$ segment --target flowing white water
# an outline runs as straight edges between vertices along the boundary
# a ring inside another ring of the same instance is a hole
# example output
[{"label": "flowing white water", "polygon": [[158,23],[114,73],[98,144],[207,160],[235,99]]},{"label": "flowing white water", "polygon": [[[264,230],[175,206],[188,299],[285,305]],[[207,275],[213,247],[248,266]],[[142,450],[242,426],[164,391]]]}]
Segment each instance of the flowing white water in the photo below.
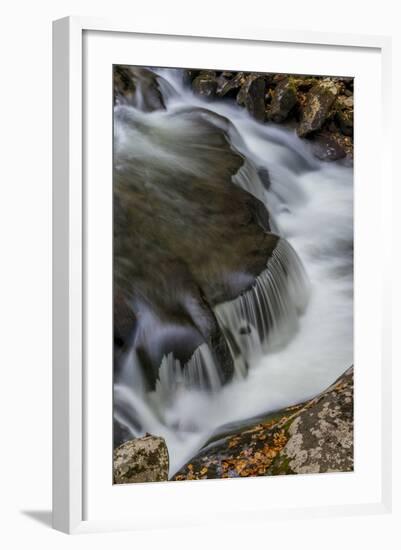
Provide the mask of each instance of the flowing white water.
[{"label": "flowing white water", "polygon": [[[171,475],[195,454],[215,430],[226,424],[238,422],[300,402],[322,391],[353,363],[353,170],[339,163],[324,163],[314,158],[305,143],[292,131],[270,124],[258,124],[242,109],[226,101],[203,102],[182,85],[182,72],[165,69],[158,72],[171,84],[166,88],[168,113],[181,108],[202,107],[228,118],[235,126],[229,130],[232,143],[252,162],[240,170],[234,181],[265,202],[273,218],[273,226],[293,247],[277,249],[276,262],[258,279],[254,294],[265,311],[269,311],[269,300],[276,300],[272,310],[282,309],[283,322],[274,327],[273,345],[260,346],[265,332],[269,332],[257,314],[250,295],[217,307],[215,313],[225,333],[230,332],[236,336],[231,340],[250,364],[246,368],[236,360],[237,374],[231,382],[222,387],[206,345],[200,347],[184,370],[171,355],[163,359],[155,391],[147,394],[133,351],[128,354],[114,389],[115,417],[134,437],[148,432],[165,437],[169,450]],[[282,292],[276,298],[270,291],[266,297],[266,289],[279,279],[283,266],[290,266],[287,298],[281,303]],[[240,337],[245,310],[248,319],[254,315],[254,321]],[[301,263],[309,280],[309,299],[306,305],[306,290],[303,282]],[[158,113],[155,124],[167,125],[172,122]],[[169,157],[162,160],[173,166],[177,160]],[[158,155],[157,151],[144,150],[143,154]],[[131,136],[117,136],[122,143]],[[301,264],[292,257],[294,248]]]}]

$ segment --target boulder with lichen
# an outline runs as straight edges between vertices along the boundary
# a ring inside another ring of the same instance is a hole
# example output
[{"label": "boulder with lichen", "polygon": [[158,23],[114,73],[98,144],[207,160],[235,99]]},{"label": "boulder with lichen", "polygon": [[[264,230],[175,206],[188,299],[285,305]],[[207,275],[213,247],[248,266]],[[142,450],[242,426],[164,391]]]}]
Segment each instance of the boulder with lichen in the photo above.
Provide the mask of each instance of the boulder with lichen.
[{"label": "boulder with lichen", "polygon": [[163,438],[147,434],[146,436],[125,442],[114,450],[113,461],[113,480],[115,484],[138,483],[149,482],[168,481],[169,457],[167,447]]},{"label": "boulder with lichen", "polygon": [[173,480],[227,478],[333,472],[345,472],[353,470],[353,368],[351,367],[339,379],[323,392],[309,401],[272,413],[262,420],[251,423],[246,428],[212,440],[174,476]]}]

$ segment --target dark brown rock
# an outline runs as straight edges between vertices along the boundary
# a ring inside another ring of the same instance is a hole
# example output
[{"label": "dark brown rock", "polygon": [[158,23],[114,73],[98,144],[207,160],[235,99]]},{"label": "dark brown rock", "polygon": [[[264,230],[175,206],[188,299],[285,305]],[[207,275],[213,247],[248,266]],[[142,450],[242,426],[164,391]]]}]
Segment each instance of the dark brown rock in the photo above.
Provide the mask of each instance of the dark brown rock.
[{"label": "dark brown rock", "polygon": [[199,75],[200,71],[201,70],[195,69],[187,69],[186,68],[185,73],[191,82],[192,82],[193,79]]},{"label": "dark brown rock", "polygon": [[215,76],[214,72],[209,72],[203,71],[193,80],[192,85],[193,90],[198,94],[206,98],[210,98],[216,94],[218,84]]},{"label": "dark brown rock", "polygon": [[114,99],[115,103],[126,103],[142,110],[142,111],[149,112],[161,109],[165,109],[165,105],[159,85],[159,77],[154,73],[148,69],[121,65],[115,65],[113,71]]},{"label": "dark brown rock", "polygon": [[354,105],[353,96],[342,95],[338,98],[335,104],[335,119],[341,131],[344,135],[351,136],[353,135]]},{"label": "dark brown rock", "polygon": [[296,104],[297,102],[297,89],[295,81],[291,78],[287,78],[279,81],[274,91],[269,109],[268,110],[268,118],[274,122],[279,123],[285,121]]},{"label": "dark brown rock", "polygon": [[328,161],[333,161],[341,159],[347,156],[346,150],[340,140],[338,140],[334,133],[327,131],[322,131],[313,136],[313,138],[311,141],[312,147],[312,151],[315,156],[321,160]]},{"label": "dark brown rock", "polygon": [[301,110],[301,118],[297,130],[297,132],[300,137],[304,137],[315,131],[320,130],[328,117],[335,100],[339,92],[339,88],[337,84],[330,79],[325,79],[318,82],[307,94],[305,104]]},{"label": "dark brown rock", "polygon": [[242,86],[237,96],[237,101],[240,105],[244,105],[252,117],[262,122],[265,120],[265,105],[266,81],[264,77],[253,73],[252,75],[248,76],[245,82]]},{"label": "dark brown rock", "polygon": [[114,450],[113,459],[113,480],[114,484],[119,484],[168,481],[169,463],[168,449],[163,438],[148,434],[144,437],[125,442]]}]

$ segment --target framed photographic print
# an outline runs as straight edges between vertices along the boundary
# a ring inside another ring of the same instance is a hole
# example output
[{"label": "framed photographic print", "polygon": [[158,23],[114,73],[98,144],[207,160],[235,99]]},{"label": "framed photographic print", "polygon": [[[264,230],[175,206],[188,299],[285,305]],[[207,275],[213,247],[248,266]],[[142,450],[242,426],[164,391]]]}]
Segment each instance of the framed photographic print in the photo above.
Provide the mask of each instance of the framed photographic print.
[{"label": "framed photographic print", "polygon": [[[390,413],[387,398],[390,376],[386,272],[390,254],[384,238],[391,199],[387,178],[386,135],[389,45],[387,38],[265,31],[224,33],[133,28],[129,24],[68,17],[54,23],[54,482],[54,527],[67,532],[150,527],[156,514],[159,526],[188,525],[205,521],[245,520],[318,513],[344,514],[387,511],[390,497],[389,443],[383,426]],[[371,253],[380,250],[380,262]]]}]

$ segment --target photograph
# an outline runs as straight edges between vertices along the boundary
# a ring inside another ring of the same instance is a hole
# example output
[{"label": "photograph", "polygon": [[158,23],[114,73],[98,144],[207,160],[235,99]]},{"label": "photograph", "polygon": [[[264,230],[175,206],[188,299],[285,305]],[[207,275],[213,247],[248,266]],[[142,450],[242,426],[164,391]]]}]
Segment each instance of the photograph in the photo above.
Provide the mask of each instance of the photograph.
[{"label": "photograph", "polygon": [[354,251],[354,190],[353,186],[354,78],[350,76],[251,72],[230,69],[146,67],[114,64],[111,71],[113,126],[113,367],[113,408],[112,475],[114,484],[221,479],[354,471],[354,315],[353,311]]}]

